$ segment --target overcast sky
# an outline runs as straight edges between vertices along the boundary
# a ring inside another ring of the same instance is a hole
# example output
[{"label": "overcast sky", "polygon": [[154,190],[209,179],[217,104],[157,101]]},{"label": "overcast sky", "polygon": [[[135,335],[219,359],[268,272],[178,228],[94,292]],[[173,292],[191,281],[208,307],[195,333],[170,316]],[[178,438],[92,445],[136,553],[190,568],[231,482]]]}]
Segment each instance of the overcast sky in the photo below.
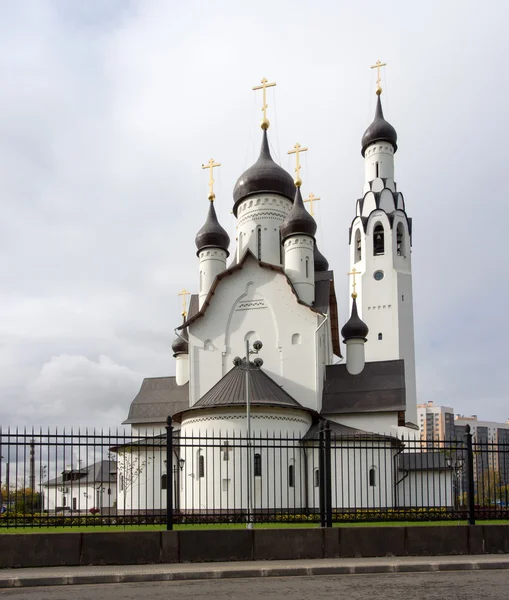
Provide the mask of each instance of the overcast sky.
[{"label": "overcast sky", "polygon": [[264,76],[278,83],[268,94],[272,152],[285,168],[292,168],[286,153],[297,141],[309,148],[303,159],[303,192],[322,197],[316,208],[319,245],[334,270],[341,322],[347,317],[348,228],[363,186],[362,133],[374,117],[375,75],[369,68],[377,59],[386,61],[383,98],[385,115],[399,133],[395,176],[413,222],[413,269],[418,399],[453,406],[457,412],[503,421],[509,417],[507,351],[508,336],[507,167],[509,77],[507,28],[509,5],[501,0],[428,2],[264,1],[178,2],[174,0],[0,0],[0,208],[0,421],[4,424],[77,424],[119,425],[144,377],[174,374],[170,345],[180,317],[178,292],[183,286],[196,293],[198,282],[194,238],[207,212],[207,174],[199,167],[211,157],[223,164],[216,174],[216,207],[221,221],[235,240],[235,218],[231,215],[233,183],[258,155],[261,98],[250,90]]}]

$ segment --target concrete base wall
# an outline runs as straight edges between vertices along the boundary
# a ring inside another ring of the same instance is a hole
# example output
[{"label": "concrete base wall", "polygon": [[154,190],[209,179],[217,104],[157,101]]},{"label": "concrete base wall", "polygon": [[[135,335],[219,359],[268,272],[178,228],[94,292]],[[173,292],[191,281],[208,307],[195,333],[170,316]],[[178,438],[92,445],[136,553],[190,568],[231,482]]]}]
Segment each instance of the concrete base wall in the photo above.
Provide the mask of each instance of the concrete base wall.
[{"label": "concrete base wall", "polygon": [[58,566],[175,563],[223,561],[272,560],[361,557],[457,555],[509,553],[509,525],[478,525],[474,526],[366,527],[346,527],[327,529],[303,529],[203,530],[148,532],[127,532],[0,534],[0,568]]}]

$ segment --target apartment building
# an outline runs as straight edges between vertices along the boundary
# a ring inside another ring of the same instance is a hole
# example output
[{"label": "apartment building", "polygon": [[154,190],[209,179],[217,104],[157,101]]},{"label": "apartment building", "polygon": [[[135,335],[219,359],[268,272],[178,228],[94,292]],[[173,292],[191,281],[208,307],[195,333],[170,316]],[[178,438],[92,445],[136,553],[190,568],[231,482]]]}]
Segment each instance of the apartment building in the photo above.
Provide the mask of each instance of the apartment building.
[{"label": "apartment building", "polygon": [[424,404],[417,404],[418,423],[421,441],[449,441],[454,439],[455,433],[454,427],[455,423],[454,418],[454,409],[450,407],[440,406],[436,406],[432,400]]}]

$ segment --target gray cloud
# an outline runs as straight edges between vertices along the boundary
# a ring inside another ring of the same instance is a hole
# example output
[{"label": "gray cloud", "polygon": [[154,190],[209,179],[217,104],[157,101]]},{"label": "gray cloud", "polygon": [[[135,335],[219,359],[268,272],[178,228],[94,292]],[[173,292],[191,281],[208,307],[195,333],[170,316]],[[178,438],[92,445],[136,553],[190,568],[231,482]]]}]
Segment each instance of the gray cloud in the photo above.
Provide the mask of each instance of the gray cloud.
[{"label": "gray cloud", "polygon": [[[1,53],[0,140],[1,221],[0,230],[0,422],[50,419],[56,424],[90,416],[102,422],[124,418],[141,377],[170,374],[175,370],[169,347],[180,315],[178,289],[196,289],[196,260],[193,240],[206,212],[206,174],[199,168],[211,155],[224,164],[216,177],[217,211],[233,240],[236,226],[230,211],[234,181],[258,154],[260,106],[250,89],[264,74],[279,83],[269,94],[272,148],[285,168],[292,168],[285,151],[298,141],[311,148],[304,160],[304,191],[320,195],[318,241],[335,271],[342,320],[347,312],[348,229],[364,179],[359,140],[374,111],[374,77],[367,67],[379,58],[387,61],[383,108],[400,135],[395,174],[414,222],[413,262],[419,398],[451,404],[459,411],[501,420],[508,417],[504,402],[509,381],[503,363],[508,330],[505,312],[508,272],[505,256],[505,224],[509,213],[504,193],[507,79],[505,72],[507,6],[493,1],[418,5],[397,0],[381,8],[378,2],[353,3],[263,2],[250,6],[232,1],[176,3],[158,0],[73,3],[29,0],[3,5],[0,32],[6,52]],[[72,413],[77,400],[90,411]]]}]

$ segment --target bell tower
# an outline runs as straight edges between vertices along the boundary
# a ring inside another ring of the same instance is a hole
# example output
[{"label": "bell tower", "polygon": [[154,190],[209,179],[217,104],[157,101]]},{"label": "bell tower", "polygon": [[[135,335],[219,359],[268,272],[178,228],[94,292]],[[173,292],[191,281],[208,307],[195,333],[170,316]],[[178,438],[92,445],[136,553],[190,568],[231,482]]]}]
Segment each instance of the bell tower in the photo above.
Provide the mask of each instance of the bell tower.
[{"label": "bell tower", "polygon": [[[380,77],[378,77],[376,112],[374,120],[363,135],[361,152],[365,162],[364,196],[356,202],[356,215],[350,227],[350,269],[358,274],[357,303],[360,315],[370,331],[365,348],[365,358],[367,362],[403,359],[405,367],[406,407],[405,421],[417,425],[417,411],[411,259],[412,221],[407,215],[403,196],[398,190],[394,178],[394,156],[397,150],[397,132],[384,118],[381,101]],[[379,61],[375,67],[383,66]]]}]

